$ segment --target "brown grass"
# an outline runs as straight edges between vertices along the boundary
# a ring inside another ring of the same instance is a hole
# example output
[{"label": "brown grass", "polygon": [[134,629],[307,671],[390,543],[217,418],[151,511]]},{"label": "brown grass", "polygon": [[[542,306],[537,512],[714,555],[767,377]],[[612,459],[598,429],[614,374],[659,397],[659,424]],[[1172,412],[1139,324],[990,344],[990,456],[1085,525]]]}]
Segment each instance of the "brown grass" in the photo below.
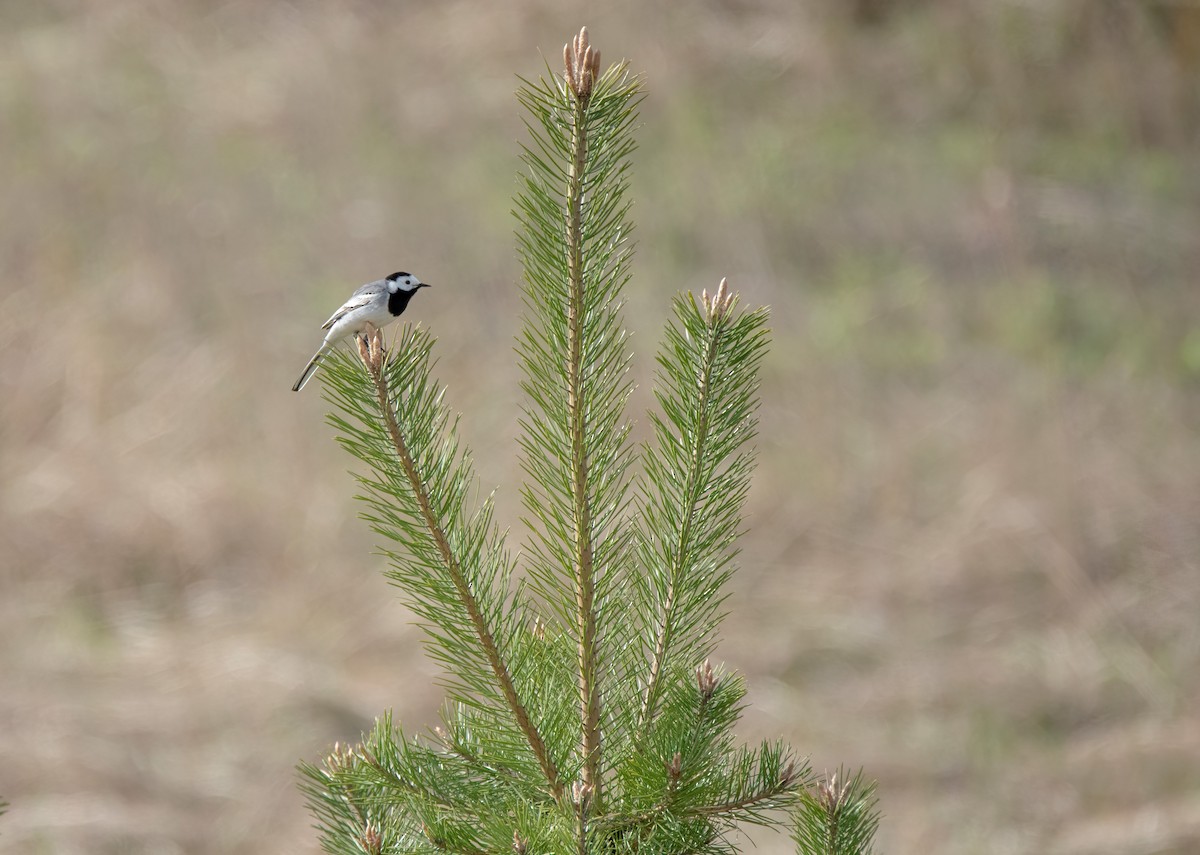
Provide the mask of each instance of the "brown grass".
[{"label": "brown grass", "polygon": [[[820,767],[860,763],[882,783],[882,852],[1186,853],[1200,848],[1200,528],[1200,243],[1197,82],[1154,19],[1119,4],[907,3],[868,26],[835,14],[829,2],[703,3],[676,13],[627,2],[595,8],[530,0],[504,12],[463,2],[397,7],[369,4],[62,3],[0,9],[0,360],[0,723],[1,843],[16,852],[315,852],[291,767],[356,734],[388,706],[414,731],[436,719],[436,673],[382,579],[318,396],[288,389],[317,341],[316,325],[352,286],[402,266],[436,284],[413,311],[441,337],[439,370],[506,520],[517,518],[517,379],[509,357],[520,311],[509,211],[519,136],[514,73],[531,74],[584,22],[608,59],[626,55],[650,80],[634,186],[640,246],[629,309],[645,406],[655,340],[673,290],[715,286],[723,274],[752,301],[772,304],[775,343],[764,384],[762,461],[720,656],[750,677],[746,738],[784,734]],[[788,851],[760,832],[761,851]]]}]

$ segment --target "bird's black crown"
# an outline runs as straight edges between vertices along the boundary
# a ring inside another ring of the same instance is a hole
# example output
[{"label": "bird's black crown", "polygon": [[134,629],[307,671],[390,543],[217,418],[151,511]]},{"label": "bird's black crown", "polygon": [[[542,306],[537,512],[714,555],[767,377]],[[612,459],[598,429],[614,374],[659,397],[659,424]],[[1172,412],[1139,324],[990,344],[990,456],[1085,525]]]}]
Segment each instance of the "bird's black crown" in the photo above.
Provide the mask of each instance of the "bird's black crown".
[{"label": "bird's black crown", "polygon": [[406,272],[400,271],[402,272],[396,272],[386,277],[387,281],[396,281],[400,278],[410,276],[410,274]]}]

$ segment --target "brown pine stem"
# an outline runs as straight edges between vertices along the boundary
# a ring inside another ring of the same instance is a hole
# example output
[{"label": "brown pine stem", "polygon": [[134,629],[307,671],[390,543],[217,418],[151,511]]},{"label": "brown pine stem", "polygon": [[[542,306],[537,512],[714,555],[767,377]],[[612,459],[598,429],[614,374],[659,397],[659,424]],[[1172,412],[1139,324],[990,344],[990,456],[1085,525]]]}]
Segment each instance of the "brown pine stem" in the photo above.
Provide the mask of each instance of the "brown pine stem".
[{"label": "brown pine stem", "polygon": [[408,449],[390,402],[387,379],[383,368],[385,361],[381,332],[371,329],[369,341],[362,339],[358,342],[360,355],[372,378],[377,398],[393,448],[415,495],[422,519],[434,540],[438,551],[483,649],[508,705],[539,763],[554,798],[559,800],[564,792],[557,768],[527,710],[517,694],[511,674],[467,581],[457,557],[451,548],[447,536],[433,510],[426,486]]},{"label": "brown pine stem", "polygon": [[701,806],[687,811],[685,815],[702,816],[713,816],[730,813],[750,808],[756,805],[784,795],[790,793],[794,787],[794,781],[783,780],[778,784],[770,788],[749,795],[742,798],[712,805]]},{"label": "brown pine stem", "polygon": [[[571,467],[574,531],[574,562],[578,631],[578,672],[582,732],[581,745],[582,783],[589,791],[588,806],[598,812],[601,808],[600,762],[601,758],[600,695],[595,608],[595,576],[591,510],[588,482],[589,463],[585,447],[587,403],[584,398],[583,379],[583,325],[584,297],[582,243],[583,178],[587,155],[586,116],[600,55],[589,46],[586,27],[573,42],[573,51],[564,48],[567,86],[572,106],[572,161],[567,190],[568,310],[567,406],[571,447]],[[580,802],[581,817],[587,812]]]},{"label": "brown pine stem", "polygon": [[778,780],[768,787],[740,798],[721,803],[699,807],[689,812],[693,815],[712,816],[740,811],[793,792],[801,780],[802,772],[797,767],[796,761],[792,758],[780,772]]}]

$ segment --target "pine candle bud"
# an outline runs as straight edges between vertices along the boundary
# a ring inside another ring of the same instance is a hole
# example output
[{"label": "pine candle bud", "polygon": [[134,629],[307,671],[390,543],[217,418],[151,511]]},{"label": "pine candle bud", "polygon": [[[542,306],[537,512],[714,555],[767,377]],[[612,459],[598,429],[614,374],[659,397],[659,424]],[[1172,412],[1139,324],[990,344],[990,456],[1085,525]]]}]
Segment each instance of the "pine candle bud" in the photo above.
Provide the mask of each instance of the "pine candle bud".
[{"label": "pine candle bud", "polygon": [[669,790],[673,792],[676,788],[681,778],[682,772],[682,760],[681,753],[677,751],[667,765],[668,781]]},{"label": "pine candle bud", "polygon": [[830,814],[836,813],[842,802],[849,788],[848,784],[839,787],[837,774],[836,772],[826,781],[819,782],[817,786],[819,798],[822,805]]},{"label": "pine candle bud", "polygon": [[360,844],[365,852],[371,855],[379,855],[382,851],[382,836],[378,828],[371,824],[368,824],[359,839]]},{"label": "pine candle bud", "polygon": [[702,291],[702,301],[707,319],[711,324],[724,318],[732,305],[735,296],[728,289],[727,277],[722,279],[714,296],[710,299],[706,289]]},{"label": "pine candle bud", "polygon": [[593,786],[578,780],[572,784],[572,797],[574,802],[582,812],[586,813],[589,806],[594,787]]},{"label": "pine candle bud", "polygon": [[571,44],[565,45],[563,50],[565,71],[564,76],[572,93],[581,101],[587,101],[591,94],[595,80],[599,77],[600,52],[590,46],[587,28],[583,27],[578,35],[574,37]]},{"label": "pine candle bud", "polygon": [[385,350],[383,344],[382,332],[372,324],[368,323],[364,335],[357,338],[357,345],[360,358],[373,377],[378,378],[384,361]]},{"label": "pine candle bud", "polygon": [[697,669],[696,675],[698,688],[702,698],[706,702],[710,700],[715,690],[717,681],[712,667],[710,661],[706,659]]}]

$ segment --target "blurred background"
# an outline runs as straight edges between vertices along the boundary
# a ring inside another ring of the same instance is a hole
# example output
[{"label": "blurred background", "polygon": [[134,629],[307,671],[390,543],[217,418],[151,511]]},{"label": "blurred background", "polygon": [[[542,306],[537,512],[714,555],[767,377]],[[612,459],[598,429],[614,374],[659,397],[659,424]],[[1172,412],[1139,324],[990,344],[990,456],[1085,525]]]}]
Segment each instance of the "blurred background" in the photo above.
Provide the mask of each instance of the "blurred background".
[{"label": "blurred background", "polygon": [[[627,317],[634,332],[635,414],[649,404],[653,357],[672,294],[729,279],[750,303],[772,306],[774,343],[764,374],[760,465],[718,659],[747,674],[751,691],[742,736],[785,736],[820,769],[860,765],[880,781],[882,853],[1196,853],[1200,836],[1200,4],[1183,0],[696,0],[683,4],[547,2],[29,2],[0,1],[0,703],[0,849],[34,853],[292,853],[318,850],[292,767],[356,736],[389,706],[412,732],[436,722],[438,675],[381,571],[318,390],[289,391],[319,339],[318,324],[359,284],[401,268],[434,283],[411,313],[440,337],[438,371],[505,522],[520,536],[515,434],[520,401],[511,351],[521,312],[510,210],[522,138],[516,75],[538,76],[583,23],[608,62],[627,57],[648,82],[633,181],[638,244]],[[759,852],[788,852],[787,841],[756,830]]]}]

